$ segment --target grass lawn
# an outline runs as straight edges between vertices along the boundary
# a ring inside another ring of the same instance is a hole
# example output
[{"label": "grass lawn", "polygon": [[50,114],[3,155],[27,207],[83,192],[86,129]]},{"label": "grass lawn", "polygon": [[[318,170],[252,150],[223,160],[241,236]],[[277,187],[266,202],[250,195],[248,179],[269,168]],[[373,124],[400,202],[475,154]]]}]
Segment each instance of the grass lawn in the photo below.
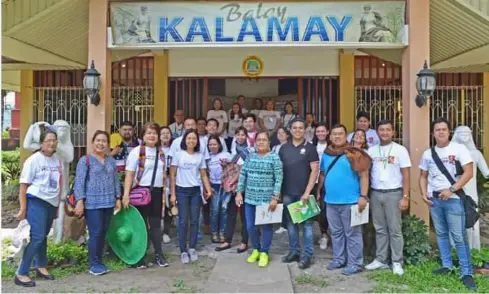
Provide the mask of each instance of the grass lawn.
[{"label": "grass lawn", "polygon": [[[432,270],[439,268],[440,264],[435,261],[430,261],[422,265],[412,266],[405,267],[405,274],[401,277],[393,274],[391,270],[374,271],[368,274],[369,279],[371,279],[377,282],[373,292],[385,292],[389,293],[400,292],[412,292],[412,293],[427,292],[436,293],[471,292],[467,289],[466,289],[459,279],[458,272],[455,274],[440,276],[435,276],[431,274]],[[477,292],[482,293],[489,293],[489,276],[477,275],[476,274],[475,279],[477,286]]]}]

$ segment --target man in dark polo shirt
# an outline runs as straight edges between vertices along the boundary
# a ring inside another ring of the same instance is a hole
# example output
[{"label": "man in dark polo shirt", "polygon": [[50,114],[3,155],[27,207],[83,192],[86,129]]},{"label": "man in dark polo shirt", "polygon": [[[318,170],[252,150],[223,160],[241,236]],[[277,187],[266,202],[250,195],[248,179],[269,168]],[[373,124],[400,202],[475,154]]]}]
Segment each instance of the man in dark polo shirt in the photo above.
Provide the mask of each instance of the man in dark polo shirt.
[{"label": "man in dark polo shirt", "polygon": [[[305,134],[306,124],[304,120],[297,118],[290,123],[292,139],[290,143],[286,143],[280,148],[279,155],[283,164],[283,175],[282,194],[284,207],[292,203],[301,200],[306,204],[314,187],[318,176],[319,166],[319,159],[316,147],[305,139]],[[285,213],[287,227],[289,238],[289,252],[286,256],[282,257],[282,262],[287,263],[298,261],[300,269],[305,269],[310,266],[314,251],[313,244],[313,229],[312,231],[313,218],[302,223],[303,227],[303,246],[302,255],[300,255],[299,234],[299,225],[293,224],[289,212]]]}]

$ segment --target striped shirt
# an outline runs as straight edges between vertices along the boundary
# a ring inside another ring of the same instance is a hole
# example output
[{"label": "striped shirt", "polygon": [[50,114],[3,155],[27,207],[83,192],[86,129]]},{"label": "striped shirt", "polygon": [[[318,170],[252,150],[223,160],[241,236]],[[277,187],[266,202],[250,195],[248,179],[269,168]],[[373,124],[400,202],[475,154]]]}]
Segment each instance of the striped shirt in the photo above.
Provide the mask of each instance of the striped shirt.
[{"label": "striped shirt", "polygon": [[246,160],[241,170],[238,185],[237,192],[245,192],[245,203],[252,205],[257,205],[268,204],[274,195],[278,195],[281,190],[283,175],[282,163],[277,153],[270,152],[263,156],[253,152],[248,160]]}]

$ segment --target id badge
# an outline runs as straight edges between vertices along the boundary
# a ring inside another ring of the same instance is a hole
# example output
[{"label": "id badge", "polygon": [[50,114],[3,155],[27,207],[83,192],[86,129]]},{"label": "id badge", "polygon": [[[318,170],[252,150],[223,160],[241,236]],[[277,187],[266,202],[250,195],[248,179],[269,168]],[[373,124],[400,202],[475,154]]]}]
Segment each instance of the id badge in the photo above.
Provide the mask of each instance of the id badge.
[{"label": "id badge", "polygon": [[51,174],[49,180],[49,188],[53,190],[56,190],[58,186],[58,182],[57,178],[55,174]]},{"label": "id badge", "polygon": [[383,182],[388,182],[389,180],[388,172],[386,168],[381,168],[380,171],[380,181]]}]

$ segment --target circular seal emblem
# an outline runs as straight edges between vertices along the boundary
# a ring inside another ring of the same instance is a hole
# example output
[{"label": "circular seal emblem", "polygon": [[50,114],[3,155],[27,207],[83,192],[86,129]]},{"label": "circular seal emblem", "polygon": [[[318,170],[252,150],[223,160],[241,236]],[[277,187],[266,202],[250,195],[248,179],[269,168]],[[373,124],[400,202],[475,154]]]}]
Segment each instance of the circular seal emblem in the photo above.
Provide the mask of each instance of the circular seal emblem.
[{"label": "circular seal emblem", "polygon": [[243,62],[242,68],[243,72],[246,76],[251,77],[251,78],[259,76],[263,71],[263,63],[261,59],[256,56],[248,56]]}]

